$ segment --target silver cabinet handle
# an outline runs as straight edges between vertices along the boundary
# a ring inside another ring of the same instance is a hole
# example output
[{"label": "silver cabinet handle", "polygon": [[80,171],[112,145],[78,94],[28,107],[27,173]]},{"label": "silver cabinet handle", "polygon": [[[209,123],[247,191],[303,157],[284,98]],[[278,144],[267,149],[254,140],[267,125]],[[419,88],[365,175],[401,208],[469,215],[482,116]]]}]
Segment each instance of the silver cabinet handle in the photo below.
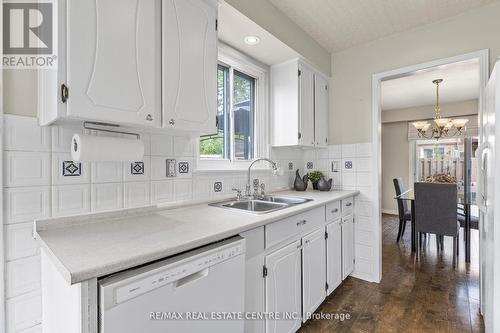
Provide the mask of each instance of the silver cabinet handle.
[{"label": "silver cabinet handle", "polygon": [[352,202],[347,202],[349,203],[346,203],[347,208],[348,207],[352,205]]},{"label": "silver cabinet handle", "polygon": [[306,220],[302,220],[298,222],[297,221],[296,226],[304,225],[308,222]]},{"label": "silver cabinet handle", "polygon": [[331,210],[331,213],[335,213],[338,212],[338,208],[334,208],[336,209]]},{"label": "silver cabinet handle", "polygon": [[153,119],[152,115],[151,114],[147,114],[146,119],[148,121],[152,121]]}]

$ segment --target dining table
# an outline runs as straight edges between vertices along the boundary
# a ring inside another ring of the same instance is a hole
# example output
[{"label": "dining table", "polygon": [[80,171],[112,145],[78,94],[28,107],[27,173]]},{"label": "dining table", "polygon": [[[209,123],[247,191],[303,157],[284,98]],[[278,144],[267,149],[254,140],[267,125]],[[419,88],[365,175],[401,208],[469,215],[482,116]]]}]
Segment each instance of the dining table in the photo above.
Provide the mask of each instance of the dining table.
[{"label": "dining table", "polygon": [[[471,241],[471,206],[476,205],[476,196],[474,192],[472,192],[467,194],[462,191],[458,191],[457,196],[457,204],[463,206],[464,215],[465,219],[464,230],[465,254],[465,262],[470,263]],[[399,200],[405,200],[410,201],[411,217],[411,248],[412,252],[416,252],[416,245],[417,241],[415,223],[415,200],[414,193],[413,189],[410,189],[393,198]]]}]

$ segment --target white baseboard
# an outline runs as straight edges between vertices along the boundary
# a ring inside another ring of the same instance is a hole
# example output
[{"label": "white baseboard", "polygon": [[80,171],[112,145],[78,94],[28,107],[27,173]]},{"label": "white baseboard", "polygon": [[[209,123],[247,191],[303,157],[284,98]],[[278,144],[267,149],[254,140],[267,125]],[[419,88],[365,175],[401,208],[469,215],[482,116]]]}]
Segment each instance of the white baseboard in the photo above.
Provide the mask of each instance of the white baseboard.
[{"label": "white baseboard", "polygon": [[383,214],[396,215],[400,214],[399,213],[398,210],[388,209],[384,209],[383,207],[382,212]]}]

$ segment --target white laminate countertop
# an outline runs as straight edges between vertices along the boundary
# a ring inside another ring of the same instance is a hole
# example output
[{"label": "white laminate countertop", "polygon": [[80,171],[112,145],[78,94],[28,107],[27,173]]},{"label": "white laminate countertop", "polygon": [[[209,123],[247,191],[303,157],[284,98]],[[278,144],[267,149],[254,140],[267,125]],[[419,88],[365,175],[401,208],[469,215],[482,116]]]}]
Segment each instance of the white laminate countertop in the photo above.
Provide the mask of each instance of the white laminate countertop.
[{"label": "white laminate countertop", "polygon": [[50,220],[35,222],[35,236],[47,252],[66,280],[71,284],[103,276],[160,259],[236,235],[240,233],[327,203],[359,194],[359,191],[302,192],[284,191],[276,194],[282,196],[292,196],[313,199],[309,202],[266,214],[258,215],[210,206],[207,203],[170,209],[159,209],[145,210],[141,213],[123,214],[96,214],[96,218],[88,218],[84,221],[51,227]]}]

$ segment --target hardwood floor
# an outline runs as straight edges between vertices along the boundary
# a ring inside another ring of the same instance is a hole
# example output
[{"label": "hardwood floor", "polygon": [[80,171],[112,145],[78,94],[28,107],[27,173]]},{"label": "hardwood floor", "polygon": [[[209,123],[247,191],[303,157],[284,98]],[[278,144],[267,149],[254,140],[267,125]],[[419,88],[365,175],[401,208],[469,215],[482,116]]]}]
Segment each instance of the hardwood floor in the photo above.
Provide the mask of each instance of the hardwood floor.
[{"label": "hardwood floor", "polygon": [[380,284],[366,282],[355,278],[348,278],[320,307],[316,312],[349,314],[352,319],[310,320],[298,331],[303,333],[336,332],[484,332],[483,323],[479,311],[478,231],[473,230],[472,237],[471,264],[464,264],[463,235],[460,235],[460,252],[459,263],[456,269],[452,269],[452,238],[445,239],[444,252],[437,252],[434,235],[427,240],[421,262],[416,263],[410,249],[410,226],[407,226],[403,240],[397,245],[396,240],[398,224],[396,216],[383,215],[383,277]]}]

